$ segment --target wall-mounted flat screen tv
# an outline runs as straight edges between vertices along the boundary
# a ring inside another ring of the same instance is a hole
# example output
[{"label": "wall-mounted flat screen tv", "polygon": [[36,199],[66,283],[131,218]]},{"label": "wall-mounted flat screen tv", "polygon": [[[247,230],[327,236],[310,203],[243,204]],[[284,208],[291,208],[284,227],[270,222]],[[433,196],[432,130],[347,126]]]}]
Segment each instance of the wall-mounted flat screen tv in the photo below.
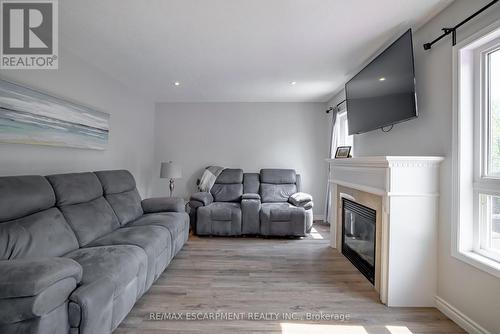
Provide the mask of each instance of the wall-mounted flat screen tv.
[{"label": "wall-mounted flat screen tv", "polygon": [[345,85],[349,134],[358,134],[385,127],[414,118],[418,116],[415,85],[414,60],[412,38],[411,28],[373,60]]}]

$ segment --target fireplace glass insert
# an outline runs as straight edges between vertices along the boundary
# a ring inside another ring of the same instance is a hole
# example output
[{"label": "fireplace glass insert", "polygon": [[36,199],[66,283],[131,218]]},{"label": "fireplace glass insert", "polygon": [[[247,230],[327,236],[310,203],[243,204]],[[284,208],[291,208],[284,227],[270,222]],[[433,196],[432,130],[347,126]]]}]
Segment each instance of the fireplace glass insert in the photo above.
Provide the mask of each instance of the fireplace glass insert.
[{"label": "fireplace glass insert", "polygon": [[342,252],[367,279],[373,284],[375,280],[375,251],[376,229],[376,211],[353,201],[343,198],[342,201]]}]

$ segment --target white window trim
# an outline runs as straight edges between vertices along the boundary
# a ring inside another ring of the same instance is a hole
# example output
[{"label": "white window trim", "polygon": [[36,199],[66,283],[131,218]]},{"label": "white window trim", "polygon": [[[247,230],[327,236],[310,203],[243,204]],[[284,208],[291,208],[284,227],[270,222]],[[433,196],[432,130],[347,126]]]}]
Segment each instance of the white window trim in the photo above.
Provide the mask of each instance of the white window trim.
[{"label": "white window trim", "polygon": [[[481,99],[476,98],[482,84],[482,78],[475,76],[474,65],[477,65],[478,57],[477,50],[500,37],[500,20],[473,35],[453,47],[453,114],[452,189],[452,223],[451,250],[452,256],[475,267],[500,278],[500,263],[485,255],[480,250],[479,229],[479,224],[475,224],[474,220],[479,214],[479,191],[493,193],[477,175],[483,176],[486,167],[480,158],[482,153],[474,149],[478,143],[482,143],[481,150],[484,146],[484,123],[476,110],[480,110]],[[475,124],[481,124],[482,131],[475,131]],[[469,65],[466,69],[461,68],[464,62]]]}]

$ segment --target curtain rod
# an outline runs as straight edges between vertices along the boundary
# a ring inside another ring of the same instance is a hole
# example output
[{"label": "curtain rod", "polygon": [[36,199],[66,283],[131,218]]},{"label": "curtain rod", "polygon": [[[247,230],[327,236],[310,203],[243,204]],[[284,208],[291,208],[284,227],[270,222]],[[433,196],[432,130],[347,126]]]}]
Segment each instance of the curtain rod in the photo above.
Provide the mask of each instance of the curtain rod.
[{"label": "curtain rod", "polygon": [[327,114],[331,113],[330,112],[338,109],[340,105],[344,103],[345,101],[346,103],[346,99],[345,99],[340,102],[334,107],[329,107],[326,111]]},{"label": "curtain rod", "polygon": [[439,41],[446,36],[450,34],[452,34],[452,45],[455,46],[456,44],[456,30],[466,23],[474,18],[478,15],[492,6],[497,3],[498,3],[499,0],[494,0],[489,3],[453,27],[451,28],[442,28],[443,34],[438,37],[432,41],[424,44],[423,45],[424,50],[430,50],[432,47],[432,45]]}]

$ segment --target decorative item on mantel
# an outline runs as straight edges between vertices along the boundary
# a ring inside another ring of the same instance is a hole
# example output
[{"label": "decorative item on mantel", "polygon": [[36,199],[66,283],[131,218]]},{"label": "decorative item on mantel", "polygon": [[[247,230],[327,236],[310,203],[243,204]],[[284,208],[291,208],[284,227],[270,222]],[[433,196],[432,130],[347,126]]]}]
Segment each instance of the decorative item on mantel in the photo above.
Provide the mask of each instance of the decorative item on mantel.
[{"label": "decorative item on mantel", "polygon": [[160,178],[165,178],[170,179],[169,184],[170,193],[170,197],[174,196],[173,195],[175,178],[176,179],[178,179],[182,177],[181,166],[178,165],[171,161],[167,162],[162,162],[161,165]]},{"label": "decorative item on mantel", "polygon": [[110,114],[101,112],[79,105],[15,84],[0,79],[0,138],[0,142],[9,143],[45,145],[104,150],[108,142]]},{"label": "decorative item on mantel", "polygon": [[351,156],[350,157],[351,146],[338,146],[336,152],[335,157],[336,159],[343,158],[350,158]]}]

